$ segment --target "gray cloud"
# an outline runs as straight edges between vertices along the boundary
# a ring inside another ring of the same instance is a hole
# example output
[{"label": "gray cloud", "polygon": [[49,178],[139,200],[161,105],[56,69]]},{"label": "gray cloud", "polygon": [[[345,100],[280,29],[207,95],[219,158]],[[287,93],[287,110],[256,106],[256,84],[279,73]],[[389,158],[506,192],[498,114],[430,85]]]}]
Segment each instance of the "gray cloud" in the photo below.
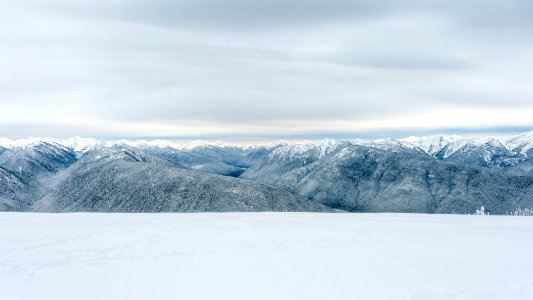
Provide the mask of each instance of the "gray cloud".
[{"label": "gray cloud", "polygon": [[[446,128],[473,126],[533,126],[533,121],[510,116],[514,112],[533,112],[531,78],[533,74],[533,42],[526,38],[532,31],[533,5],[531,1],[394,1],[390,0],[358,1],[339,0],[321,1],[164,0],[102,1],[22,0],[0,3],[0,135],[65,135],[76,131],[83,135],[169,135],[196,134],[195,128],[211,126],[222,135],[246,131],[247,135],[263,136],[284,126],[294,134],[312,135],[318,132],[343,132],[412,126],[439,128],[442,124],[425,124],[415,121],[449,111],[484,110],[488,113],[506,110],[507,116],[499,120],[450,116]],[[152,133],[141,130],[143,126],[154,127]]]},{"label": "gray cloud", "polygon": [[32,0],[23,0],[30,6],[51,12],[70,13],[83,17],[128,21],[181,28],[186,27],[217,29],[223,30],[234,29],[245,31],[249,29],[277,29],[281,27],[343,22],[365,21],[402,15],[417,14],[444,17],[466,26],[493,28],[498,27],[512,27],[528,25],[532,23],[533,4],[528,0],[511,0],[503,2],[499,0],[473,0],[469,1],[455,0],[442,1],[428,0],[407,0],[403,1],[385,0],[282,0],[261,1],[229,0],[220,1],[216,0],[162,0],[152,1],[148,0],[110,1],[97,0],[93,1],[85,0],[70,2],[55,0],[42,1]]},{"label": "gray cloud", "polygon": [[342,0],[327,1],[323,0],[314,0],[308,1],[300,0],[284,1],[280,0],[262,1],[228,0],[223,1],[211,0],[183,0],[179,1],[165,0],[152,1],[144,0],[135,0],[131,1],[78,1],[74,3],[66,4],[62,1],[52,1],[52,5],[44,4],[39,1],[29,2],[43,10],[54,10],[58,7],[61,12],[74,14],[82,17],[118,20],[181,28],[199,28],[223,30],[235,29],[241,31],[286,27],[286,26],[347,20],[367,19],[377,16],[402,10],[404,6],[396,1],[384,0],[362,0],[358,1]]}]

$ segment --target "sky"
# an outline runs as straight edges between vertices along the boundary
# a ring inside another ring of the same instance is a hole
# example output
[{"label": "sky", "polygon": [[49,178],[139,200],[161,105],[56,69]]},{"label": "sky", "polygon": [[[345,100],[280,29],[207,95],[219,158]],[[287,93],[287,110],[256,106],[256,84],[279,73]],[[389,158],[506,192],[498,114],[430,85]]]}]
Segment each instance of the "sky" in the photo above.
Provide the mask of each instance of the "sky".
[{"label": "sky", "polygon": [[155,137],[231,139],[352,137],[445,132],[513,132],[533,130],[533,0],[404,0],[271,0],[267,1],[229,0],[1,0],[0,8],[0,136],[11,138],[80,136],[101,138],[112,137]]}]

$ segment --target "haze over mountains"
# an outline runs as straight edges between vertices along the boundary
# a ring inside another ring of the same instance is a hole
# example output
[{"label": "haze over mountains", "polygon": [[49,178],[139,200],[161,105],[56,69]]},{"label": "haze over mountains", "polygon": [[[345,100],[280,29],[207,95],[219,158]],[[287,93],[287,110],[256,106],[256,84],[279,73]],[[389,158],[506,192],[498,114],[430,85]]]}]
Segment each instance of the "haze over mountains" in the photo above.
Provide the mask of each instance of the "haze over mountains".
[{"label": "haze over mountains", "polygon": [[178,143],[164,140],[144,141],[101,141],[81,138],[55,139],[0,140],[0,210],[65,212],[78,211],[121,212],[264,211],[330,211],[334,209],[346,211],[377,212],[472,213],[482,205],[493,214],[504,214],[533,206],[533,131],[514,136],[469,138],[447,135],[394,139],[342,141],[326,140],[305,144],[284,143],[238,146],[220,143]]}]

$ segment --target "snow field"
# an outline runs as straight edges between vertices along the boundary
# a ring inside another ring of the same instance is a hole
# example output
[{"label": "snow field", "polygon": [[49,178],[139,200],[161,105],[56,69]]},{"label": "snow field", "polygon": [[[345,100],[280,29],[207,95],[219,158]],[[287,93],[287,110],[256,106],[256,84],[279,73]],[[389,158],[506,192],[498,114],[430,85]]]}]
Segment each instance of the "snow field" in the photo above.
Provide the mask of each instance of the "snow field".
[{"label": "snow field", "polygon": [[0,293],[2,299],[189,299],[418,299],[422,300],[441,299],[533,299],[533,217],[394,214],[249,213],[153,214],[106,214],[88,213],[66,214],[0,213]]}]

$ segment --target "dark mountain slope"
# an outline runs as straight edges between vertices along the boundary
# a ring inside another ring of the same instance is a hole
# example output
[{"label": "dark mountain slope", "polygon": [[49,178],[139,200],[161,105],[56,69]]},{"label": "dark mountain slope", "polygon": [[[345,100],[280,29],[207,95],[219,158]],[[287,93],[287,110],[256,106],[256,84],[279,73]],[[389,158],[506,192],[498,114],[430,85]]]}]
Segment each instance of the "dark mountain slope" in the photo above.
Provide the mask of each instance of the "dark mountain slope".
[{"label": "dark mountain slope", "polygon": [[34,202],[48,192],[48,186],[47,181],[57,173],[67,168],[77,160],[74,152],[65,147],[58,144],[44,142],[40,142],[35,144],[22,147],[4,148],[0,155],[0,211],[11,210],[28,210]]},{"label": "dark mountain slope", "polygon": [[0,166],[6,169],[10,170],[28,178],[32,178],[56,173],[68,167],[76,161],[76,155],[74,151],[58,144],[56,144],[45,142],[41,142],[30,146],[7,149],[0,154]]},{"label": "dark mountain slope", "polygon": [[31,193],[37,189],[33,188],[28,180],[13,172],[0,167],[0,211],[16,211],[27,210],[38,196],[36,193]]},{"label": "dark mountain slope", "polygon": [[443,162],[428,156],[402,152],[398,153],[344,143],[337,143],[324,152],[324,145],[312,145],[305,147],[289,145],[275,149],[260,163],[246,171],[242,177],[271,185],[297,193],[303,196],[331,207],[354,211],[378,211],[440,213],[471,213],[483,205],[494,213],[504,214],[519,207],[530,207],[533,203],[533,178],[526,176],[509,176],[484,168]]},{"label": "dark mountain slope", "polygon": [[84,156],[72,166],[57,177],[51,193],[39,201],[34,206],[34,210],[58,212],[86,211],[105,212],[194,212],[211,211],[215,212],[232,211],[324,211],[329,210],[322,205],[308,201],[302,197],[261,184],[245,180],[179,168],[167,161],[137,149],[121,147],[114,147],[91,152]]}]

